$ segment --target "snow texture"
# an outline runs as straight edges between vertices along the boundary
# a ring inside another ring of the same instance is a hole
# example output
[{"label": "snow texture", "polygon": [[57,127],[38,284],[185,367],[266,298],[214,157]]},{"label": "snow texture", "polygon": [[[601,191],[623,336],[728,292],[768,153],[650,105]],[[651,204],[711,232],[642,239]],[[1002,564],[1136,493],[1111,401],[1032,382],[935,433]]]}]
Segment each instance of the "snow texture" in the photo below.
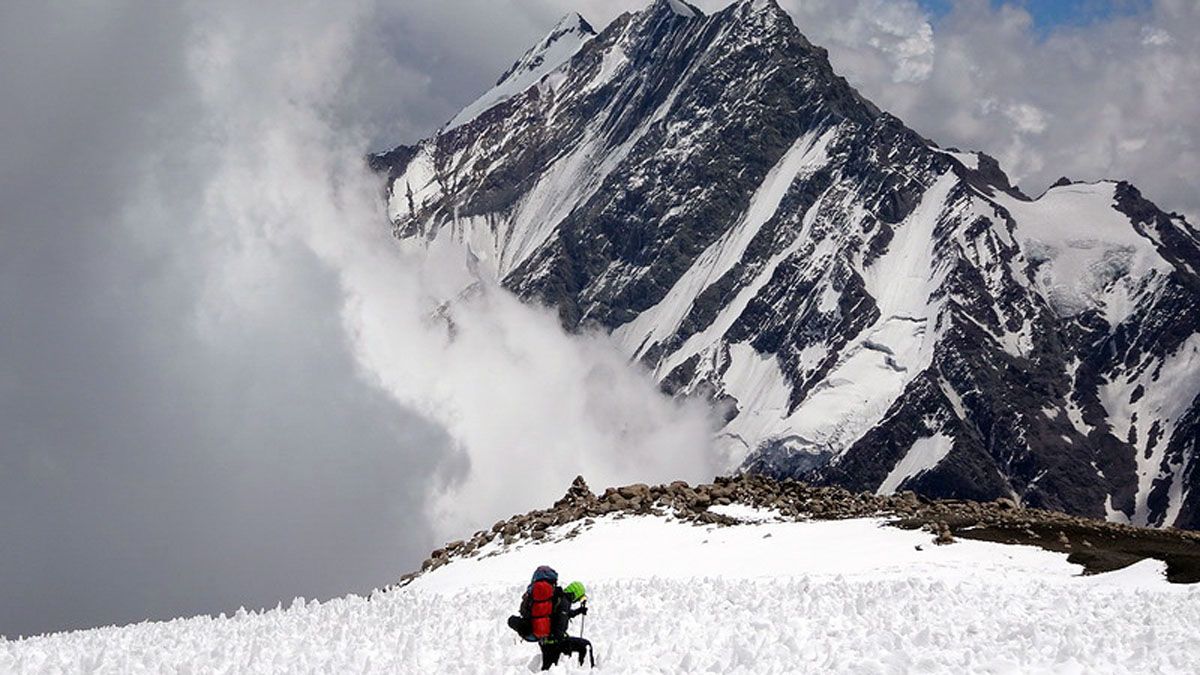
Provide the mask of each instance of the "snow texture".
[{"label": "snow texture", "polygon": [[1125,319],[1134,304],[1130,301],[1143,277],[1154,273],[1165,274],[1171,267],[1159,254],[1153,242],[1136,231],[1127,216],[1114,208],[1116,183],[1100,182],[1095,184],[1078,183],[1054,187],[1035,201],[1025,202],[1006,195],[998,195],[996,200],[1011,212],[1018,226],[1017,235],[1024,245],[1028,256],[1040,265],[1036,280],[1043,294],[1061,314],[1071,315],[1097,305],[1104,308],[1109,324],[1116,325]]},{"label": "snow texture", "polygon": [[[1165,438],[1171,438],[1180,419],[1200,396],[1200,379],[1194,375],[1200,368],[1200,335],[1193,335],[1180,346],[1177,351],[1163,359],[1158,367],[1140,374],[1136,372],[1101,386],[1099,392],[1102,403],[1109,416],[1114,432],[1121,438],[1135,437],[1138,484],[1137,500],[1132,522],[1143,525],[1149,524],[1150,508],[1148,500],[1154,481],[1166,478],[1172,481],[1165,523],[1173,522],[1182,506],[1183,496],[1182,476],[1177,472],[1166,477],[1161,469],[1168,444],[1152,442],[1150,430],[1156,426]],[[1136,391],[1145,392],[1135,396]]]},{"label": "snow texture", "polygon": [[934,324],[940,306],[930,298],[943,272],[933,268],[933,234],[955,181],[953,174],[946,174],[926,193],[917,209],[898,227],[887,252],[864,271],[864,282],[879,306],[880,318],[853,340],[824,381],[785,419],[776,421],[773,428],[755,431],[755,437],[760,440],[792,433],[841,453],[879,422],[914,377],[929,365],[938,336],[930,327]]},{"label": "snow texture", "polygon": [[[223,618],[203,617],[0,642],[0,673],[525,673],[537,668],[537,648],[518,640],[505,625],[535,564],[553,564],[566,580],[579,579],[588,584],[590,610],[584,627],[577,618],[571,628],[593,641],[600,673],[900,673],[1047,673],[1192,672],[1200,654],[1194,635],[1200,626],[1200,591],[1166,584],[1161,563],[1146,561],[1110,574],[1084,578],[1061,556],[1036,549],[968,541],[945,547],[932,546],[929,534],[884,527],[876,520],[800,523],[761,522],[764,513],[736,513],[751,523],[727,528],[700,527],[655,517],[602,518],[572,539],[522,544],[490,557],[453,562],[399,591],[318,603],[296,599],[290,607]],[[572,662],[558,667],[557,672],[587,671]]]},{"label": "snow texture", "polygon": [[[837,135],[837,129],[832,129],[822,134],[810,133],[799,138],[772,169],[751,199],[745,214],[738,224],[705,251],[697,261],[671,289],[663,300],[615,333],[626,345],[639,344],[646,346],[665,339],[674,333],[700,294],[743,260],[750,245],[766,223],[775,215],[788,190],[798,177],[814,172],[828,161],[827,147]],[[693,355],[714,344],[722,337],[779,265],[793,251],[789,250],[773,257],[751,285],[742,290],[711,326],[691,338],[660,367],[660,372],[668,373]]]}]

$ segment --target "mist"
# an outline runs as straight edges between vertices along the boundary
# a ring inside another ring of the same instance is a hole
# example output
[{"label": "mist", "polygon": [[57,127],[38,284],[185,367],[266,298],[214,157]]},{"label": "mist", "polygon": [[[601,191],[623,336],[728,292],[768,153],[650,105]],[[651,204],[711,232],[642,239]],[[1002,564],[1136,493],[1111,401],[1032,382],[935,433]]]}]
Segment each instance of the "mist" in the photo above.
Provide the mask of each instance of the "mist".
[{"label": "mist", "polygon": [[470,277],[462,250],[404,248],[390,236],[379,177],[368,173],[363,159],[380,133],[369,78],[379,76],[378,8],[360,3],[304,9],[212,4],[166,8],[156,5],[5,10],[3,83],[19,110],[4,116],[3,338],[0,348],[3,443],[0,447],[1,635],[15,635],[288,603],[293,596],[329,597],[383,586],[416,567],[434,545],[560,497],[577,473],[599,486],[638,480],[705,479],[724,467],[712,452],[710,412],[696,404],[671,401],[601,335],[568,336],[548,309],[526,306],[492,283]]}]

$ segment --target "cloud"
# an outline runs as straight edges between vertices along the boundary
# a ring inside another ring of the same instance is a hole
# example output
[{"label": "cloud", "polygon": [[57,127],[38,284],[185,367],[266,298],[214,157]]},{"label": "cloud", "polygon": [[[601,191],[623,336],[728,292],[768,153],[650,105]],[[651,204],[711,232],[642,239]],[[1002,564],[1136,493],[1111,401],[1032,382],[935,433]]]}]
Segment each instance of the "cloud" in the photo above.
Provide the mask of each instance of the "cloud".
[{"label": "cloud", "polygon": [[335,273],[298,242],[273,242],[232,230],[205,205],[222,152],[224,121],[206,113],[187,50],[198,29],[190,10],[152,3],[78,7],[59,5],[6,6],[0,19],[0,82],[8,94],[0,128],[3,214],[0,218],[0,429],[0,537],[6,553],[0,557],[0,633],[13,634],[267,604],[296,595],[342,593],[384,583],[435,541],[427,522],[408,515],[425,507],[422,478],[435,468],[450,438],[356,376],[356,363],[338,317],[343,301]]},{"label": "cloud", "polygon": [[[560,496],[577,472],[604,483],[713,475],[707,411],[667,400],[601,336],[566,336],[548,311],[526,307],[495,287],[451,306],[455,335],[431,315],[463,282],[461,254],[404,254],[388,234],[379,181],[363,167],[362,157],[381,128],[416,128],[434,118],[423,95],[444,79],[390,57],[382,31],[397,15],[360,2],[303,8],[263,4],[11,6],[0,19],[0,80],[15,110],[1,117],[3,225],[0,247],[0,427],[6,431],[0,448],[0,575],[10,580],[0,592],[0,632],[7,635],[275,604],[296,595],[324,597],[381,586],[414,568],[435,543]],[[372,87],[390,72],[419,88],[394,104]]]},{"label": "cloud", "polygon": [[[205,109],[224,119],[219,166],[212,176],[200,221],[233,234],[242,251],[230,259],[211,307],[223,315],[231,297],[246,305],[271,272],[276,246],[301,243],[336,275],[343,297],[341,319],[361,374],[404,407],[435,423],[455,445],[440,456],[440,480],[427,487],[432,494],[425,513],[440,536],[460,536],[514,510],[526,510],[559,498],[575,475],[582,473],[601,486],[638,480],[705,479],[730,467],[720,464],[711,447],[712,426],[707,408],[665,398],[648,374],[636,369],[605,335],[566,335],[549,309],[526,306],[501,288],[484,284],[461,298],[457,293],[471,282],[463,249],[405,250],[390,237],[379,178],[369,174],[361,158],[367,137],[360,127],[337,125],[343,90],[363,76],[356,59],[357,28],[317,17],[313,26],[287,29],[306,35],[299,54],[258,38],[221,29],[194,52]],[[225,63],[229,42],[239,44],[233,63]],[[252,91],[265,102],[248,107],[244,102]],[[267,81],[252,76],[260,71],[271,74]]]},{"label": "cloud", "polygon": [[995,6],[986,0],[956,0],[950,13],[934,25],[914,2],[887,3],[887,12],[874,0],[839,2],[781,0],[811,40],[830,49],[832,64],[868,97],[941,145],[986,151],[1000,159],[1008,173],[1035,196],[1062,175],[1085,180],[1106,178],[1131,180],[1164,209],[1184,212],[1194,221],[1200,214],[1200,198],[1193,187],[1200,167],[1200,73],[1200,4],[1178,0],[1156,0],[1144,11],[1075,26],[1063,25],[1047,33],[1039,30],[1028,13],[1013,2]]}]

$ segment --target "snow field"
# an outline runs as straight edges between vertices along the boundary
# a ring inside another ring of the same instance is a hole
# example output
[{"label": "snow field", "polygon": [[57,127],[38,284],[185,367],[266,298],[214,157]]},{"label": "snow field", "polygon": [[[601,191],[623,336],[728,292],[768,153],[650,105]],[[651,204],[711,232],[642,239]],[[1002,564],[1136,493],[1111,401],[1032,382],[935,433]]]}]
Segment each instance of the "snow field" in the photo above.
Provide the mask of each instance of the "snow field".
[{"label": "snow field", "polygon": [[[406,588],[366,598],[350,597],[323,603],[296,601],[290,607],[220,619],[203,617],[0,642],[0,673],[524,673],[539,667],[537,647],[521,641],[506,627],[534,564],[556,565],[564,583],[577,578],[587,584],[590,600],[584,635],[594,643],[600,673],[1022,673],[1193,672],[1200,652],[1194,637],[1200,625],[1200,588],[1167,585],[1159,562],[1148,560],[1116,573],[1083,578],[1062,556],[1037,549],[966,541],[947,547],[932,546],[930,534],[882,527],[877,520],[798,523],[778,522],[773,512],[732,505],[722,511],[747,523],[732,527],[701,527],[657,517],[600,518],[588,529],[577,523],[554,529],[548,541],[485,549],[485,558],[456,561],[424,576]],[[572,662],[558,666],[556,672],[586,671]],[[581,619],[574,620],[571,633],[579,634]],[[573,538],[559,538],[580,526]]]},{"label": "snow field", "polygon": [[1052,188],[1036,200],[1027,202],[999,193],[994,199],[1012,214],[1017,224],[1017,236],[1021,239],[1027,254],[1045,259],[1036,280],[1044,296],[1059,311],[1065,314],[1074,314],[1092,307],[1100,307],[1111,325],[1119,325],[1137,305],[1131,300],[1137,293],[1137,286],[1152,274],[1164,275],[1170,271],[1171,265],[1158,254],[1154,242],[1138,233],[1128,216],[1114,208],[1116,183],[1104,181],[1090,184],[1078,183]]},{"label": "snow field", "polygon": [[[414,580],[411,589],[452,595],[476,590],[484,585],[501,589],[528,578],[535,566],[548,563],[562,573],[564,584],[575,578],[588,583],[654,578],[685,580],[700,578],[757,579],[859,577],[871,580],[886,578],[936,578],[945,581],[989,577],[999,586],[1013,584],[1023,578],[1055,579],[1065,582],[1079,581],[1080,567],[1066,562],[1066,557],[1035,548],[966,541],[947,547],[931,546],[932,534],[884,526],[880,519],[859,519],[838,521],[778,522],[777,513],[741,505],[713,506],[714,510],[746,523],[731,527],[698,526],[657,516],[599,517],[591,527],[576,523],[552,529],[550,537],[541,542],[525,541],[503,549],[494,543],[484,548],[482,557],[456,561]],[[1152,578],[1150,587],[1168,586],[1165,581]],[[577,528],[578,532],[572,539],[564,536]]]},{"label": "snow field", "polygon": [[[869,580],[837,577],[826,579],[640,579],[589,584],[591,604],[584,635],[595,643],[599,671],[621,673],[964,673],[1190,672],[1199,657],[1193,636],[1200,622],[1200,596],[1031,580],[1007,588],[980,581],[947,582],[929,578]],[[352,598],[218,620],[203,618],[53,636],[0,645],[0,672],[22,673],[523,673],[536,669],[537,647],[518,640],[503,622],[518,604],[522,585],[453,594],[424,593],[406,589],[369,600]],[[557,673],[586,671],[573,663],[559,666]]]},{"label": "snow field", "polygon": [[908,451],[904,454],[875,492],[880,495],[891,495],[906,481],[936,467],[952,450],[954,439],[946,434],[938,433],[931,437],[921,438],[915,441]]}]

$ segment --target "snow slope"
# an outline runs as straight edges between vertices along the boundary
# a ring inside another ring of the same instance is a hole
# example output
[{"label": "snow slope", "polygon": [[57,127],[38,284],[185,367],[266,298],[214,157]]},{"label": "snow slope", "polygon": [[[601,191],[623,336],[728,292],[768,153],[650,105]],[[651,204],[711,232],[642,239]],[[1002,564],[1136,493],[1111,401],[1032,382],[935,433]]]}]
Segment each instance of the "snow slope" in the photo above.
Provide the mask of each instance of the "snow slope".
[{"label": "snow slope", "polygon": [[943,434],[938,434],[931,437],[918,439],[882,482],[877,491],[879,495],[889,495],[895,492],[903,482],[935,467],[949,454],[953,444],[953,439]]},{"label": "snow slope", "polygon": [[578,14],[570,14],[559,21],[547,37],[532,48],[498,81],[496,85],[462,110],[443,129],[444,133],[469,122],[493,107],[525,91],[569,60],[595,34],[590,25]]},{"label": "snow slope", "polygon": [[[0,643],[0,673],[523,673],[535,667],[536,648],[517,640],[503,623],[516,607],[525,579],[536,564],[554,564],[565,578],[585,581],[591,600],[584,634],[595,643],[599,671],[616,673],[977,672],[1189,672],[1200,657],[1200,647],[1193,638],[1200,625],[1200,588],[1167,585],[1159,563],[1148,561],[1115,573],[1085,578],[1061,556],[1036,549],[975,542],[933,547],[930,534],[883,527],[878,520],[796,523],[774,522],[770,512],[728,507],[744,524],[732,527],[696,526],[652,516],[598,518],[590,528],[578,522],[557,528],[546,541],[483,549],[483,558],[453,561],[397,591],[320,603],[297,600],[290,607],[217,619],[207,617],[96,630]],[[583,671],[572,663],[557,672]]]},{"label": "snow slope", "polygon": [[1116,183],[1100,182],[1095,184],[1077,183],[1053,187],[1035,201],[1021,201],[1006,195],[998,195],[997,200],[1013,215],[1028,255],[1040,264],[1037,281],[1043,293],[1056,309],[1065,314],[1078,313],[1094,306],[1104,307],[1109,324],[1116,325],[1125,319],[1135,306],[1133,299],[1143,278],[1152,274],[1165,275],[1172,268],[1159,254],[1153,241],[1139,234],[1132,226],[1128,216],[1114,209]]}]

